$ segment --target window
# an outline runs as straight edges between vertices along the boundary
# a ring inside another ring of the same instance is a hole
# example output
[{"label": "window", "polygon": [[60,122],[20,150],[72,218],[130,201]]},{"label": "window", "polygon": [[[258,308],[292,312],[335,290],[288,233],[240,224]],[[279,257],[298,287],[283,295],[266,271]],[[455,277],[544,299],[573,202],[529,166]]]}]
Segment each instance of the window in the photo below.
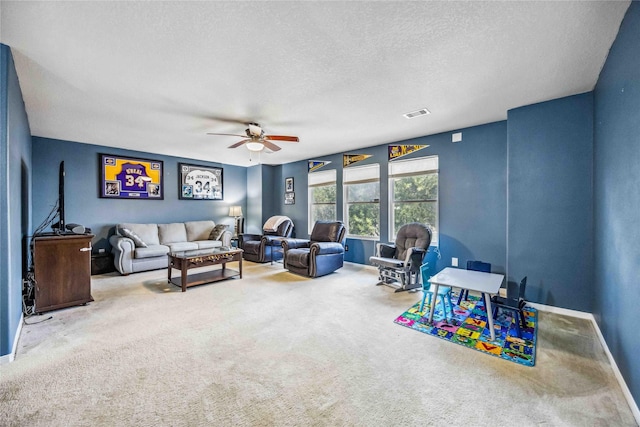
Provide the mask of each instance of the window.
[{"label": "window", "polygon": [[345,218],[349,237],[364,238],[379,238],[380,232],[380,218],[379,209],[380,187],[379,183],[380,175],[379,164],[374,164],[365,166],[348,168],[343,170],[343,176],[345,207],[344,218]]},{"label": "window", "polygon": [[329,170],[316,172],[308,174],[309,210],[309,220],[308,225],[310,234],[316,221],[323,220],[336,221],[336,170]]},{"label": "window", "polygon": [[433,233],[431,245],[438,245],[438,156],[432,156],[406,160],[389,162],[389,210],[390,240],[394,240],[398,230],[402,225],[411,222],[420,222],[429,225]]}]

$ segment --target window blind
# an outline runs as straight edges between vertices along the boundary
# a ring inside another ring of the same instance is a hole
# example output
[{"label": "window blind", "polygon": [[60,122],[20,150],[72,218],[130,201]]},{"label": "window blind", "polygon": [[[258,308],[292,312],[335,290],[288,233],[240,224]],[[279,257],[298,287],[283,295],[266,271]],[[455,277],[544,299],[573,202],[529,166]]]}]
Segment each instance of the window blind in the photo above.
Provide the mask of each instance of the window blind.
[{"label": "window blind", "polygon": [[379,164],[374,164],[370,165],[356,167],[351,167],[343,170],[343,184],[352,184],[372,182],[379,181],[380,175],[380,169]]},{"label": "window blind", "polygon": [[424,157],[407,160],[402,160],[390,162],[388,165],[389,173],[389,178],[396,178],[398,177],[414,175],[418,173],[431,173],[438,172],[438,156],[430,156],[428,157]]},{"label": "window blind", "polygon": [[308,174],[308,186],[310,187],[330,184],[336,182],[336,178],[337,174],[335,169],[330,170],[319,171]]}]

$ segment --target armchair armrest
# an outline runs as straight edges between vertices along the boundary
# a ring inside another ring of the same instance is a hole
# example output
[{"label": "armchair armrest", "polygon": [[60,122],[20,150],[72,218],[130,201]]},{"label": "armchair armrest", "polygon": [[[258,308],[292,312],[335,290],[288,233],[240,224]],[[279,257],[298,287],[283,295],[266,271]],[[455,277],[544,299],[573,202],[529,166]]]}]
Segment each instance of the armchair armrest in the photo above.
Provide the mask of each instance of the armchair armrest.
[{"label": "armchair armrest", "polygon": [[257,234],[253,234],[245,233],[244,234],[240,234],[238,235],[238,239],[241,241],[257,241],[261,239],[262,235]]},{"label": "armchair armrest", "polygon": [[408,249],[407,253],[407,257],[405,261],[405,265],[410,265],[412,271],[417,271],[419,270],[425,255],[427,251],[425,249],[417,247],[413,247]]},{"label": "armchair armrest", "polygon": [[246,233],[242,234],[238,234],[238,245],[239,249],[244,247],[244,243],[250,241],[258,241],[260,240],[262,236],[257,234],[253,234]]},{"label": "armchair armrest", "polygon": [[231,241],[233,234],[231,231],[225,230],[222,234],[219,239],[222,243],[222,246],[231,247]]},{"label": "armchair armrest", "polygon": [[312,249],[310,250],[311,254],[319,255],[334,254],[339,254],[344,253],[344,248],[341,243],[333,242],[313,242],[310,247]]},{"label": "armchair armrest", "polygon": [[301,248],[309,248],[311,243],[308,239],[286,238],[288,239],[283,239],[282,243],[283,249],[284,247],[285,252],[290,249]]},{"label": "armchair armrest", "polygon": [[394,243],[378,243],[377,246],[377,256],[385,258],[393,258],[395,254],[396,246]]},{"label": "armchair armrest", "polygon": [[284,239],[282,236],[270,235],[262,235],[261,239],[264,245],[269,246],[282,246],[282,243]]},{"label": "armchair armrest", "polygon": [[135,245],[132,239],[117,235],[111,235],[109,241],[112,247],[112,252],[114,256],[114,266],[120,273],[125,275],[133,272],[133,258],[135,249]]},{"label": "armchair armrest", "polygon": [[110,238],[109,241],[112,247],[112,252],[114,251],[133,252],[135,249],[135,245],[132,239],[122,236],[113,234]]}]

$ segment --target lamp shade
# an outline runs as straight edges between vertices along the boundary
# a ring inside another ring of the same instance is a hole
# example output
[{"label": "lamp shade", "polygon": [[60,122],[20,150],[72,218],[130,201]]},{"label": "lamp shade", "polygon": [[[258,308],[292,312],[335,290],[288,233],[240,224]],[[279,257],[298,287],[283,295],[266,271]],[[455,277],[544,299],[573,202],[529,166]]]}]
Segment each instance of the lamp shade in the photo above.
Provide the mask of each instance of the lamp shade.
[{"label": "lamp shade", "polygon": [[234,217],[241,217],[242,215],[242,211],[241,206],[231,206],[229,212],[229,216]]}]

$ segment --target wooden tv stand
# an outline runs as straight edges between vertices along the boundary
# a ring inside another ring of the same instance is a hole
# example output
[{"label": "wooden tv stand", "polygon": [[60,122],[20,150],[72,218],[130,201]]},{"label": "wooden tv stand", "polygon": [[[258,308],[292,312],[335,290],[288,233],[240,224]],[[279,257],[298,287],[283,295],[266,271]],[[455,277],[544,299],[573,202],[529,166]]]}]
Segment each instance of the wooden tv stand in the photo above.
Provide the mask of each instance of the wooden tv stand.
[{"label": "wooden tv stand", "polygon": [[77,305],[83,305],[93,300],[91,293],[91,241],[94,236],[89,234],[64,234],[60,235],[46,235],[34,237],[32,242],[33,246],[33,257],[35,281],[35,313],[39,313]]}]

